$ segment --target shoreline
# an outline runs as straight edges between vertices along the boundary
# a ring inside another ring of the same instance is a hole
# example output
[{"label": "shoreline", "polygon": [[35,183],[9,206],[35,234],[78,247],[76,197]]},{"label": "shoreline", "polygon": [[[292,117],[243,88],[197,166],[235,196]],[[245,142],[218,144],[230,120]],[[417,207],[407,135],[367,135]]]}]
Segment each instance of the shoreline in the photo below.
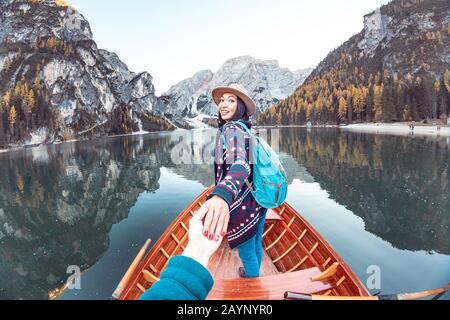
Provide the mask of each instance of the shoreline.
[{"label": "shoreline", "polygon": [[[390,124],[382,123],[359,123],[361,124],[339,125],[314,125],[309,129],[333,128],[355,132],[381,134],[387,134],[409,136],[415,136],[417,135],[441,137],[450,137],[450,126],[446,126],[442,125],[439,132],[436,125],[415,124],[414,132],[411,130],[408,123],[394,123]],[[307,125],[273,125],[269,126],[257,126],[254,128],[271,128],[269,129],[278,128],[308,128]]]},{"label": "shoreline", "polygon": [[102,139],[107,139],[112,138],[132,136],[142,136],[156,134],[165,134],[177,131],[178,130],[172,131],[166,131],[146,132],[144,131],[140,132],[136,132],[129,134],[114,135],[102,137],[94,137],[91,139],[73,139],[65,141],[61,141],[52,143],[45,143],[33,145],[26,145],[5,149],[0,149],[0,154],[14,151],[18,151],[35,148],[53,146],[69,143],[79,142],[94,141]]},{"label": "shoreline", "polygon": [[413,136],[420,135],[425,136],[446,137],[450,137],[450,126],[441,126],[441,130],[439,132],[436,125],[430,125],[416,124],[413,131],[411,130],[408,123],[383,124],[367,123],[362,124],[354,124],[342,126],[339,126],[340,129],[346,130],[354,132],[372,133],[379,134],[388,134],[408,136]]},{"label": "shoreline", "polygon": [[[450,137],[450,126],[441,126],[440,133],[437,129],[437,125],[424,125],[419,123],[415,125],[414,131],[411,130],[408,123],[379,124],[375,123],[360,123],[362,124],[339,125],[316,125],[311,128],[336,128],[348,131],[375,134],[388,134],[406,136],[425,136],[446,137]],[[142,136],[154,134],[165,134],[177,131],[178,130],[185,130],[187,129],[179,129],[172,131],[142,132],[137,132],[129,134],[105,136],[106,137],[95,137],[92,139],[75,139],[47,144],[27,145],[6,149],[0,149],[0,154],[20,150],[37,147],[48,146],[84,141],[94,141],[100,139],[105,139],[132,136]],[[273,126],[255,126],[255,128],[308,128],[308,125],[281,125]]]}]

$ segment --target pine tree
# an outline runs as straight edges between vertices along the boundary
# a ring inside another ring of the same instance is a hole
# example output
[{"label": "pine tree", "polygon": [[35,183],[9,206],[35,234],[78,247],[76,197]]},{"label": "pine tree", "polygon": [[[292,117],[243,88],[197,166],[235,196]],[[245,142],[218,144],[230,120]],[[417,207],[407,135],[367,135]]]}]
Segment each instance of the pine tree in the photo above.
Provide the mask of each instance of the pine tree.
[{"label": "pine tree", "polygon": [[338,115],[340,120],[345,121],[347,113],[347,103],[345,98],[343,97],[342,96],[339,100],[339,102]]},{"label": "pine tree", "polygon": [[33,89],[31,89],[26,97],[27,110],[29,114],[32,114],[33,110],[34,106],[35,108],[36,101]]},{"label": "pine tree", "polygon": [[383,82],[382,103],[382,119],[388,122],[391,122],[392,120],[396,120],[395,109],[393,95],[393,87],[392,82],[390,78],[388,78]]},{"label": "pine tree", "polygon": [[376,121],[381,121],[383,118],[382,101],[382,97],[384,86],[382,85],[375,85],[374,88],[373,110],[375,122]]},{"label": "pine tree", "polygon": [[353,122],[353,113],[354,109],[353,102],[353,98],[351,90],[349,90],[348,93],[347,107],[348,115],[348,120],[350,123]]},{"label": "pine tree", "polygon": [[11,97],[11,93],[10,91],[6,91],[4,96],[3,99],[3,105],[6,107],[4,108],[8,108],[10,104]]},{"label": "pine tree", "polygon": [[36,91],[37,94],[41,89],[40,80],[38,76],[37,75],[34,81],[34,88]]},{"label": "pine tree", "polygon": [[373,113],[374,107],[373,103],[374,99],[374,86],[371,84],[369,84],[369,88],[367,92],[366,107],[366,120],[367,122],[371,122],[373,119]]},{"label": "pine tree", "polygon": [[444,74],[444,83],[446,88],[449,93],[450,93],[450,70],[446,69],[445,73]]},{"label": "pine tree", "polygon": [[439,87],[439,91],[437,95],[438,107],[440,116],[444,118],[446,118],[450,113],[449,107],[450,99],[450,95],[445,85],[444,79],[441,79]]},{"label": "pine tree", "polygon": [[434,119],[438,119],[440,115],[439,100],[440,84],[439,80],[436,80],[434,83],[434,91],[432,95],[432,103],[433,101],[432,110],[432,114]]},{"label": "pine tree", "polygon": [[8,119],[11,125],[14,125],[16,121],[17,117],[17,115],[16,110],[14,104],[10,109],[9,115]]},{"label": "pine tree", "polygon": [[361,115],[363,111],[364,102],[363,89],[357,88],[355,87],[353,90],[353,104],[354,112],[357,113],[357,119],[360,120],[361,120]]}]

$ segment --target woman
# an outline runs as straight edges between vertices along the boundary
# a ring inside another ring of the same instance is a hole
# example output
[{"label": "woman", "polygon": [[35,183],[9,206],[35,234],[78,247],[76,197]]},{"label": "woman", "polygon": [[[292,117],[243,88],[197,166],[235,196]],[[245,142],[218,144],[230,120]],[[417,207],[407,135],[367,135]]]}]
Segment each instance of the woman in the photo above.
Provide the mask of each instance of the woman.
[{"label": "woman", "polygon": [[250,160],[251,139],[246,132],[244,126],[251,130],[252,125],[249,119],[256,111],[256,106],[246,90],[237,84],[226,87],[215,88],[212,93],[213,99],[219,108],[219,129],[215,152],[215,179],[216,187],[200,210],[207,212],[204,222],[204,236],[217,241],[222,237],[227,237],[231,249],[237,248],[244,267],[239,269],[240,277],[259,277],[263,254],[262,237],[267,209],[262,208],[256,201],[251,193],[252,175],[253,165]]}]

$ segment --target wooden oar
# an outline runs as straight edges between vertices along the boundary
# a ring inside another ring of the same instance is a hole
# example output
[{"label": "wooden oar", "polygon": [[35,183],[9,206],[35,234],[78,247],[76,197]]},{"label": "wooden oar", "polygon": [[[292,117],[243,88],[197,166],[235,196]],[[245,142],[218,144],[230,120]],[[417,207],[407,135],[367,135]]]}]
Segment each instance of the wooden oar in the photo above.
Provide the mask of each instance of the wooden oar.
[{"label": "wooden oar", "polygon": [[437,295],[449,290],[450,288],[450,283],[446,287],[430,290],[423,291],[414,293],[407,293],[390,295],[370,296],[365,297],[361,296],[330,296],[316,295],[306,294],[291,292],[285,292],[284,298],[289,300],[414,300],[434,295]]},{"label": "wooden oar", "polygon": [[133,273],[139,264],[147,250],[151,242],[151,239],[148,239],[143,246],[132,263],[120,282],[113,294],[113,298],[118,299],[122,293],[130,278]]}]

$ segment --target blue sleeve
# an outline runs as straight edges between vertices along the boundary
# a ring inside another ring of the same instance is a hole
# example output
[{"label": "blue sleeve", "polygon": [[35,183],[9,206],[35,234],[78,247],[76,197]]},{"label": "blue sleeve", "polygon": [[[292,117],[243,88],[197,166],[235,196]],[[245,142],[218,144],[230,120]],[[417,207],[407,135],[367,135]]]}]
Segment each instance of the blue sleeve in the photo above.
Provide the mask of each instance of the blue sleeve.
[{"label": "blue sleeve", "polygon": [[190,258],[183,256],[176,256],[171,258],[167,267],[161,274],[160,281],[156,282],[150,289],[141,296],[140,300],[205,300],[213,286],[214,281],[211,275],[207,269],[196,261]]}]

